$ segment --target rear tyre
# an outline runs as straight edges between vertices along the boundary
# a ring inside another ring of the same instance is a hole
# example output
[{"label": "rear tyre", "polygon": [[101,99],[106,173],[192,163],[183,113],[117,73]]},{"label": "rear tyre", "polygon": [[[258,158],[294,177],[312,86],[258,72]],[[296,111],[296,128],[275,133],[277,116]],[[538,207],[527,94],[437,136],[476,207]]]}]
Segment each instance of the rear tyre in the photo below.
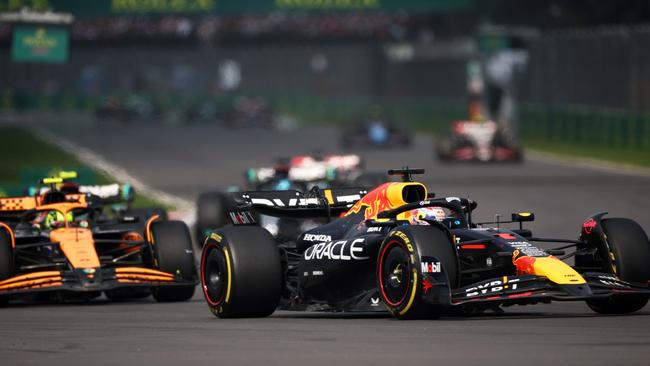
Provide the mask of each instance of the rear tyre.
[{"label": "rear tyre", "polygon": [[423,295],[431,288],[425,289],[423,284],[422,263],[433,259],[439,262],[442,269],[447,275],[447,282],[450,289],[457,287],[459,272],[458,260],[455,247],[447,233],[440,228],[431,226],[407,226],[392,231],[381,245],[377,265],[377,278],[379,291],[383,301],[391,314],[398,319],[436,318],[445,310],[445,305],[437,305],[428,303],[423,300]]},{"label": "rear tyre", "polygon": [[[11,238],[8,232],[4,229],[0,227],[0,281],[9,278],[13,275],[13,251],[12,247]],[[0,306],[6,305],[9,299],[8,296],[0,296]]]},{"label": "rear tyre", "polygon": [[[650,242],[645,232],[634,220],[623,218],[602,219],[602,224],[613,258],[613,263],[615,267],[614,274],[624,281],[640,283],[647,283],[650,278]],[[588,306],[597,313],[606,314],[622,314],[638,311],[648,303],[650,295],[621,295],[612,296],[606,299],[587,301]]]},{"label": "rear tyre", "polygon": [[[187,226],[182,221],[157,221],[151,224],[151,232],[153,241],[152,245],[157,264],[156,268],[161,271],[174,274],[184,280],[192,282],[196,280],[196,270],[190,235]],[[155,299],[160,302],[184,301],[189,299],[194,295],[195,285],[174,285],[155,287],[152,292]]]},{"label": "rear tyre", "polygon": [[203,248],[201,259],[201,283],[204,295],[210,309],[214,315],[220,318],[255,317],[265,317],[271,315],[279,305],[283,283],[283,278],[280,254],[276,242],[266,229],[256,226],[221,227],[208,237]]},{"label": "rear tyre", "polygon": [[197,219],[195,229],[195,237],[198,243],[203,242],[211,230],[225,226],[229,223],[228,214],[229,209],[236,204],[229,194],[222,192],[205,192],[200,194],[197,203]]}]

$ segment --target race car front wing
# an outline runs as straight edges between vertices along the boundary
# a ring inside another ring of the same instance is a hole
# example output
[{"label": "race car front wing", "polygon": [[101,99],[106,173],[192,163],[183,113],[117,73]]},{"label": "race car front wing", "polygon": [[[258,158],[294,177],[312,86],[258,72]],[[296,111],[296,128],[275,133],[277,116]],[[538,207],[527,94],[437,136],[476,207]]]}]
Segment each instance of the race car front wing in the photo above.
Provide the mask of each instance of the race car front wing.
[{"label": "race car front wing", "polygon": [[170,273],[142,267],[117,267],[114,268],[80,269],[61,271],[43,271],[20,275],[0,281],[0,295],[7,295],[23,293],[60,290],[86,292],[91,291],[103,291],[117,288],[138,286],[149,287],[156,286],[191,285],[197,283],[193,281],[188,281]]},{"label": "race car front wing", "polygon": [[453,290],[451,294],[451,305],[460,305],[479,302],[512,303],[561,301],[576,301],[599,298],[605,298],[617,294],[650,294],[650,288],[649,283],[632,283],[621,280],[610,274],[591,272],[581,274],[586,282],[582,284],[562,285],[556,284],[544,277],[531,275],[517,276],[506,276],[488,280]]}]

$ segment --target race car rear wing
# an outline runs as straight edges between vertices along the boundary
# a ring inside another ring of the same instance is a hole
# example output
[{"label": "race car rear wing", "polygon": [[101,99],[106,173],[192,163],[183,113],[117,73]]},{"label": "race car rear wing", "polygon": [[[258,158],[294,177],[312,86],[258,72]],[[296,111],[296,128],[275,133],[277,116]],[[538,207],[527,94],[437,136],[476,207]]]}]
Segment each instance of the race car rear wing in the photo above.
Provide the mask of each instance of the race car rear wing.
[{"label": "race car rear wing", "polygon": [[241,213],[251,211],[270,216],[283,217],[309,218],[320,217],[328,218],[345,212],[368,192],[362,188],[334,188],[330,189],[314,189],[306,193],[294,190],[278,191],[253,191],[232,193],[237,205],[231,212],[231,216],[234,225],[241,224]]},{"label": "race car rear wing", "polygon": [[[131,203],[135,196],[135,192],[132,186],[128,184],[124,184],[112,183],[114,184],[94,185],[79,185],[77,188],[78,192],[82,194],[90,194],[99,198],[102,204]],[[27,190],[30,196],[36,195],[41,196],[52,189],[49,187],[31,187]],[[68,194],[65,196],[73,195],[75,194]]]}]

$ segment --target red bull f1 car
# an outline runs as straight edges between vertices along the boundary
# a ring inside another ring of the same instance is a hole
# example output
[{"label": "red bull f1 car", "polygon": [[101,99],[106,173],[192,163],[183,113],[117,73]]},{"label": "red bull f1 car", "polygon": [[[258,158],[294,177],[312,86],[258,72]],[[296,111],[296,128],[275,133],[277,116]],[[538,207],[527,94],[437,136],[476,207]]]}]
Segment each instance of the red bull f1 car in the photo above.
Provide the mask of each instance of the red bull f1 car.
[{"label": "red bull f1 car", "polygon": [[520,147],[512,136],[501,128],[493,121],[457,121],[452,124],[452,132],[450,136],[444,137],[436,142],[436,154],[441,161],[469,161],[486,162],[521,161],[523,157],[523,153]]},{"label": "red bull f1 car", "polygon": [[[475,223],[471,217],[477,203],[468,199],[455,197],[435,198],[423,184],[411,181],[410,176],[424,170],[405,169],[391,172],[404,176],[403,182],[386,183],[369,192],[352,189],[329,189],[304,195],[294,192],[244,192],[240,197],[248,203],[230,215],[236,225],[215,230],[206,239],[201,258],[201,286],[210,310],[218,317],[258,317],[271,315],[276,309],[345,311],[386,311],[400,319],[437,317],[449,311],[480,311],[508,306],[563,301],[584,301],[596,312],[606,314],[630,313],[643,308],[650,297],[650,243],[643,229],[632,220],[606,217],[604,213],[593,215],[583,224],[578,240],[539,238],[522,227],[522,223],[534,219],[533,213],[514,213],[510,223],[519,224],[519,228],[505,229],[503,223]],[[265,230],[254,224],[250,210],[278,216],[315,216],[331,218],[330,222],[303,233],[290,241],[278,242]],[[534,243],[560,244],[556,249],[543,249]],[[575,258],[575,265],[568,265],[564,259]]]},{"label": "red bull f1 car", "polygon": [[125,216],[109,219],[102,212],[104,200],[88,193],[66,193],[56,188],[63,180],[59,178],[51,178],[43,181],[51,187],[43,193],[32,196],[0,198],[0,304],[16,299],[32,299],[89,300],[104,293],[109,299],[120,299],[152,296],[159,301],[180,301],[189,299],[193,294],[197,280],[190,236],[186,225],[182,222],[160,220],[158,215],[149,217]]}]

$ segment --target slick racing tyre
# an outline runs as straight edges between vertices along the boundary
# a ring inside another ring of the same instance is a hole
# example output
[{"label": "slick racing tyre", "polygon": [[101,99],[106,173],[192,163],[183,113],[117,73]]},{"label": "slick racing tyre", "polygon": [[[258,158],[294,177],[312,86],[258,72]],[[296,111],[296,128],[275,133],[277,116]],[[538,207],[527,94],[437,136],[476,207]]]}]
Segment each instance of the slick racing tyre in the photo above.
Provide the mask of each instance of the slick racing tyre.
[{"label": "slick racing tyre", "polygon": [[432,291],[430,282],[425,282],[423,270],[427,266],[427,276],[431,273],[440,276],[446,274],[446,278],[441,277],[448,284],[447,291],[456,287],[459,276],[459,267],[457,253],[449,235],[441,228],[430,226],[406,226],[392,231],[383,242],[379,250],[379,255],[377,263],[377,283],[383,302],[394,317],[402,319],[435,318],[441,314],[445,309],[444,305],[426,303],[423,298],[428,291]]},{"label": "slick racing tyre", "polygon": [[256,226],[233,226],[215,230],[208,238],[203,248],[201,259],[201,283],[204,295],[210,309],[215,316],[222,318],[249,317],[265,317],[271,315],[279,304],[283,283],[281,259],[278,248],[273,238],[266,229]]},{"label": "slick racing tyre", "polygon": [[[0,281],[9,278],[13,275],[13,258],[11,237],[9,232],[1,226],[0,228]],[[8,301],[8,297],[0,295],[0,306],[4,306]]]},{"label": "slick racing tyre", "polygon": [[222,192],[203,192],[199,197],[197,203],[197,217],[195,235],[196,243],[202,243],[205,239],[208,233],[212,230],[226,225],[230,222],[228,216],[228,210],[236,204],[229,194]]},{"label": "slick racing tyre", "polygon": [[[151,224],[152,245],[157,265],[156,268],[161,271],[171,273],[176,275],[187,281],[195,281],[196,275],[195,261],[189,231],[185,223],[178,221],[157,221]],[[153,290],[153,295],[156,300],[160,302],[183,301],[190,299],[193,295],[195,290],[195,285],[172,285],[156,287]]]},{"label": "slick racing tyre", "polygon": [[[634,220],[623,218],[602,219],[602,224],[611,252],[609,256],[612,258],[616,276],[625,281],[640,283],[647,283],[650,279],[650,242],[645,232]],[[641,309],[649,302],[650,295],[615,295],[606,299],[592,300],[587,301],[588,306],[597,313],[606,314],[619,314],[630,313]]]}]

